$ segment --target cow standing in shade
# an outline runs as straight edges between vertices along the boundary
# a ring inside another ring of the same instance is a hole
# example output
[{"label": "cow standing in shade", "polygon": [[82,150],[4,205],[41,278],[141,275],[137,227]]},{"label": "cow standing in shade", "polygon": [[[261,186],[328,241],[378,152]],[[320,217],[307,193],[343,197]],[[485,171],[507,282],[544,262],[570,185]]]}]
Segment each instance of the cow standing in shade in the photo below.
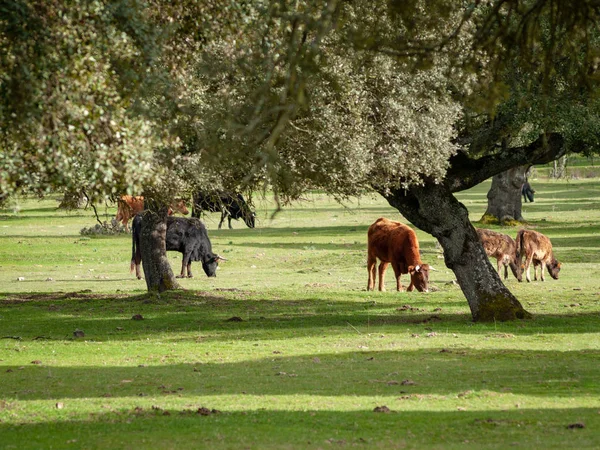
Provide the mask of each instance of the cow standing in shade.
[{"label": "cow standing in shade", "polygon": [[541,281],[545,281],[544,274],[544,269],[547,268],[552,278],[558,279],[561,264],[556,259],[553,254],[552,245],[550,239],[541,233],[531,230],[522,229],[518,232],[516,240],[517,252],[517,256],[519,263],[525,256],[525,264],[524,269],[526,272],[526,280],[530,283],[530,265],[534,263],[534,280],[537,280],[537,267],[540,266],[540,275]]},{"label": "cow standing in shade", "polygon": [[[182,262],[181,273],[176,278],[182,278],[186,276],[189,278],[193,277],[191,267],[192,261],[200,261],[204,271],[208,277],[215,277],[218,265],[218,261],[226,259],[212,252],[212,247],[205,227],[200,220],[193,218],[167,217],[166,246],[166,251],[177,251],[182,253]],[[140,270],[141,260],[140,240],[142,223],[142,215],[136,215],[133,221],[132,246],[132,256],[130,270],[135,272],[138,279],[142,279]]]},{"label": "cow standing in shade", "polygon": [[192,217],[200,218],[201,213],[205,211],[221,213],[221,218],[218,227],[220,230],[226,217],[227,218],[229,228],[232,230],[231,219],[238,219],[242,218],[249,228],[255,228],[255,213],[250,207],[244,199],[242,195],[226,191],[204,192],[199,191],[194,194],[193,199]]},{"label": "cow standing in shade", "polygon": [[[144,210],[144,196],[139,196],[123,195],[118,199],[117,204],[118,205],[117,214],[115,219],[117,222],[121,221],[124,226],[126,231],[129,232],[128,221]],[[186,215],[190,213],[185,204],[185,201],[180,199],[173,202],[168,209],[168,214],[171,215],[177,212]]]},{"label": "cow standing in shade", "polygon": [[520,263],[517,259],[516,248],[516,242],[509,236],[505,234],[486,229],[476,229],[478,236],[481,241],[486,254],[490,257],[496,258],[498,274],[501,276],[501,267],[504,266],[504,279],[508,279],[508,266],[517,280],[521,281]]},{"label": "cow standing in shade", "polygon": [[368,285],[367,290],[374,290],[377,259],[380,259],[379,272],[379,291],[385,291],[384,277],[387,267],[391,263],[395,274],[397,291],[403,291],[400,279],[402,274],[410,274],[411,281],[406,291],[412,291],[416,288],[419,292],[428,292],[429,265],[422,263],[420,257],[419,246],[416,234],[412,229],[402,223],[384,218],[380,218],[368,228],[368,257],[367,261],[368,271]]}]

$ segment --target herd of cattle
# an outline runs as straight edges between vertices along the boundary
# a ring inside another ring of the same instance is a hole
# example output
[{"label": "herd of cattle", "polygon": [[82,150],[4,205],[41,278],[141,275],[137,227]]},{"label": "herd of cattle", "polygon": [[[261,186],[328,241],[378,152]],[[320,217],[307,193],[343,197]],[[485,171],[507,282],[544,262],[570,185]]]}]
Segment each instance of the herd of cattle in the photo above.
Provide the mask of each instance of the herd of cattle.
[{"label": "herd of cattle", "polygon": [[[240,194],[221,191],[208,194],[198,192],[193,197],[192,218],[167,217],[166,251],[179,251],[183,256],[180,277],[192,277],[191,265],[192,261],[200,261],[207,276],[215,276],[218,262],[225,259],[213,252],[206,228],[198,218],[203,211],[221,212],[220,229],[226,217],[231,228],[231,219],[243,219],[248,227],[255,228],[255,214]],[[384,278],[387,268],[391,264],[395,275],[397,291],[403,290],[400,278],[402,274],[410,274],[410,283],[406,291],[427,292],[431,267],[421,261],[418,239],[414,231],[403,223],[379,217],[368,229],[368,254],[367,259],[368,281],[367,290],[374,290],[376,275],[377,260],[379,260],[379,291],[385,290]],[[544,272],[546,268],[553,279],[558,279],[561,264],[554,257],[550,239],[537,231],[526,229],[519,230],[515,239],[505,234],[486,229],[476,229],[478,236],[487,255],[497,260],[497,269],[500,277],[504,266],[504,279],[508,278],[508,267],[520,283],[524,271],[527,281],[531,282],[530,269],[534,265],[534,281],[538,279],[536,270],[540,267],[540,281],[545,281]],[[122,196],[119,200],[116,220],[122,222],[127,230],[129,220],[133,217],[131,270],[141,279],[140,265],[141,261],[140,241],[142,218],[139,214],[144,208],[143,197]],[[170,206],[169,213],[178,212],[185,215],[189,213],[184,201],[177,201]]]},{"label": "herd of cattle", "polygon": [[[385,290],[384,277],[387,267],[391,264],[395,274],[397,291],[403,290],[400,280],[402,274],[410,274],[410,283],[406,291],[417,290],[421,292],[428,292],[429,271],[435,269],[421,261],[419,246],[415,232],[411,228],[400,222],[380,218],[368,228],[368,255],[367,259],[368,279],[367,290],[373,290],[376,276],[376,263],[379,258],[379,291]],[[560,264],[554,256],[550,239],[541,233],[533,230],[520,229],[515,241],[508,235],[485,229],[477,229],[478,236],[487,255],[497,259],[497,269],[500,276],[504,265],[504,279],[508,278],[508,266],[518,281],[522,281],[522,272],[526,271],[526,280],[530,282],[530,265],[534,264],[534,280],[537,280],[537,268],[540,267],[540,279],[545,282],[544,269],[548,270],[553,279],[558,279]],[[521,265],[524,257],[525,263]]]},{"label": "herd of cattle", "polygon": [[[184,215],[190,214],[184,200],[180,199],[171,204],[168,210],[166,241],[166,251],[177,251],[182,253],[182,266],[179,278],[188,277],[193,277],[191,266],[192,261],[200,261],[207,276],[211,277],[216,276],[216,271],[219,261],[226,259],[214,253],[204,224],[199,219],[202,211],[221,212],[220,229],[224,220],[228,217],[228,226],[232,228],[231,219],[238,219],[242,218],[248,227],[255,228],[255,214],[241,195],[223,191],[209,193],[196,192],[193,197],[192,218],[170,217],[175,211]],[[137,278],[142,279],[140,267],[142,259],[141,250],[141,238],[142,218],[140,214],[144,209],[144,197],[124,195],[119,198],[117,212],[115,220],[122,223],[129,232],[128,222],[133,217],[132,230],[132,255],[130,269],[135,272]]]},{"label": "herd of cattle", "polygon": [[[231,219],[243,219],[246,224],[249,228],[254,228],[255,224],[255,213],[246,202],[241,194],[224,191],[217,191],[215,192],[196,192],[193,197],[192,213],[192,217],[199,218],[203,211],[214,212],[221,212],[221,219],[218,228],[220,229],[226,217],[228,219],[228,225],[231,230]],[[143,196],[122,195],[117,202],[117,214],[115,220],[122,223],[126,231],[129,231],[128,223],[131,219],[144,210],[144,200]],[[175,211],[184,215],[190,214],[184,199],[179,199],[172,203],[169,208],[168,214],[172,215]]]}]

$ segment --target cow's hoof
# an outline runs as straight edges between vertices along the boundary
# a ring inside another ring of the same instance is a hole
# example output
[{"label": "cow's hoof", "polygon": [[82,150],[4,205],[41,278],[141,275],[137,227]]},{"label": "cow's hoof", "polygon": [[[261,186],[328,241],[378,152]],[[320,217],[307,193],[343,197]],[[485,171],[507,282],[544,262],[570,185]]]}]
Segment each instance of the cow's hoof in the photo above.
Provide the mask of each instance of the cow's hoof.
[{"label": "cow's hoof", "polygon": [[176,278],[185,278],[185,276],[183,275],[177,275]]},{"label": "cow's hoof", "polygon": [[193,275],[188,275],[187,278],[193,278]]}]

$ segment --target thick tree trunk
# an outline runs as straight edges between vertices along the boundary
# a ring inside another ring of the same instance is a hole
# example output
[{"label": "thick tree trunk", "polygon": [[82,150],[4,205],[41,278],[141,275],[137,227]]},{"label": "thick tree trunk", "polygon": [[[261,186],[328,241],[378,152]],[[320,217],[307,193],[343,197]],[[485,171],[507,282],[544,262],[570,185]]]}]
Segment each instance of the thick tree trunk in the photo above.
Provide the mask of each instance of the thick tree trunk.
[{"label": "thick tree trunk", "polygon": [[406,191],[399,189],[384,195],[390,204],[401,212],[413,224],[437,238],[444,250],[445,265],[453,271],[469,305],[474,321],[513,320],[517,318],[527,318],[531,316],[503,283],[486,255],[474,229],[469,220],[467,209],[459,202],[445,186],[431,183],[421,187],[413,187]]},{"label": "thick tree trunk", "polygon": [[488,206],[482,221],[487,222],[490,216],[499,222],[524,221],[522,214],[522,201],[521,190],[526,178],[524,177],[529,166],[519,166],[493,176],[491,187],[487,194],[488,202]]},{"label": "thick tree trunk", "polygon": [[143,214],[140,241],[140,248],[141,252],[143,269],[148,291],[153,292],[162,292],[168,290],[176,289],[180,287],[176,280],[175,276],[168,261],[166,250],[167,213],[168,209],[166,206],[160,207],[157,212],[152,210],[152,201],[145,200],[146,207],[150,207],[150,210],[146,210]]}]

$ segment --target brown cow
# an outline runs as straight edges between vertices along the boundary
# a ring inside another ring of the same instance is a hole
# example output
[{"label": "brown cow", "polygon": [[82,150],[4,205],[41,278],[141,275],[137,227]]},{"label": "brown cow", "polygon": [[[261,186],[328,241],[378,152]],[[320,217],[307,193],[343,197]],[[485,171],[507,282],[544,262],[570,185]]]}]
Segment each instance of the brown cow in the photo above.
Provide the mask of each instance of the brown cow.
[{"label": "brown cow", "polygon": [[516,242],[508,235],[486,229],[476,229],[479,238],[487,255],[497,259],[497,270],[500,277],[501,275],[501,267],[504,266],[504,279],[508,279],[508,266],[517,280],[521,281],[520,263],[517,259],[516,248]]},{"label": "brown cow", "polygon": [[[115,218],[117,222],[121,221],[127,232],[129,231],[128,222],[137,214],[144,210],[144,197],[140,196],[122,195],[118,201],[118,208],[116,218]],[[177,200],[169,206],[168,214],[172,215],[175,211],[185,215],[189,213],[184,200]]]},{"label": "brown cow", "polygon": [[380,218],[368,228],[368,290],[374,290],[376,276],[375,269],[378,258],[380,260],[379,271],[379,291],[385,291],[384,277],[387,267],[391,263],[396,277],[397,291],[403,290],[400,279],[402,274],[410,274],[411,282],[406,291],[417,290],[421,292],[428,292],[429,265],[421,263],[417,237],[414,231],[409,227],[398,221],[392,221],[385,218]]},{"label": "brown cow", "polygon": [[544,268],[547,268],[552,278],[557,279],[560,271],[561,265],[554,257],[550,239],[541,233],[531,230],[522,229],[518,232],[516,240],[517,256],[519,264],[524,255],[525,259],[524,269],[526,272],[526,280],[530,283],[530,266],[533,261],[534,267],[534,280],[537,280],[537,266],[540,266],[540,273],[541,281],[545,281],[544,274]]}]

